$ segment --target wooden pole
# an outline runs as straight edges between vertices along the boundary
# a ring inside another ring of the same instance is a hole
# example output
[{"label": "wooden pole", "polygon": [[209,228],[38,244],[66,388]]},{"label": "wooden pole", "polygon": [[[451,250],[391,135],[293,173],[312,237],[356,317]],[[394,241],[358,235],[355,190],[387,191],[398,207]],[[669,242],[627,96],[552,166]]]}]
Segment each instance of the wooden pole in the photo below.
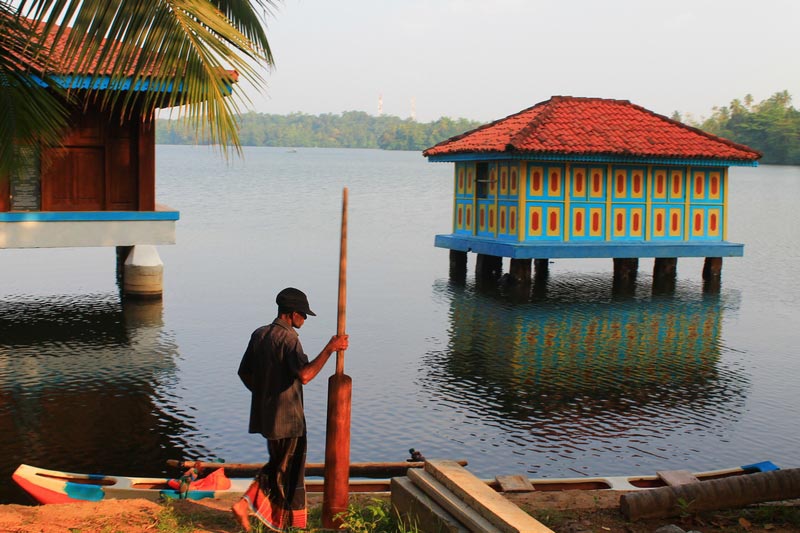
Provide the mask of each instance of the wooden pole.
[{"label": "wooden pole", "polygon": [[[323,497],[322,520],[324,528],[340,529],[342,522],[336,517],[347,510],[349,499],[350,433],[351,412],[352,379],[344,373],[344,351],[337,351],[336,373],[329,378]],[[343,193],[340,251],[337,335],[345,335],[346,313],[346,278],[348,189],[344,188]]]}]

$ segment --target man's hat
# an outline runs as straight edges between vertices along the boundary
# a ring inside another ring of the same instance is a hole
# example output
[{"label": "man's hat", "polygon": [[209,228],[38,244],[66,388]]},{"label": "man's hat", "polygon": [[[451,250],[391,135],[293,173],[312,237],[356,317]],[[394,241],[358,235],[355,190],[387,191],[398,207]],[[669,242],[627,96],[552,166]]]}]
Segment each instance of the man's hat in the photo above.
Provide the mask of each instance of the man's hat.
[{"label": "man's hat", "polygon": [[279,292],[276,298],[276,302],[279,308],[302,313],[312,316],[317,316],[314,312],[310,310],[309,304],[305,293],[295,288],[289,287]]}]

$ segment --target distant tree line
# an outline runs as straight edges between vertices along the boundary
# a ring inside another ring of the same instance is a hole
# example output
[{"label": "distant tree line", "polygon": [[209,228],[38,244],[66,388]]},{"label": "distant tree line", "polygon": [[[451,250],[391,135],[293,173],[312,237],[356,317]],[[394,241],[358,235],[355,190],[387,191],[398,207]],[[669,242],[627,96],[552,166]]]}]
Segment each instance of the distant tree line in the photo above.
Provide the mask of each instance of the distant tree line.
[{"label": "distant tree line", "polygon": [[[764,154],[760,162],[767,164],[777,164],[800,165],[800,112],[792,106],[792,99],[788,91],[781,91],[757,104],[753,102],[753,97],[748,94],[741,100],[735,99],[727,107],[714,107],[711,117],[697,121],[689,117],[683,122],[708,132],[748,146],[760,151]],[[676,112],[673,117],[681,121],[681,115]]]},{"label": "distant tree line", "polygon": [[[430,123],[422,123],[393,116],[374,116],[358,111],[350,111],[340,114],[311,115],[300,113],[285,115],[264,114],[251,112],[237,116],[241,144],[247,146],[369,148],[393,150],[422,150],[446,139],[478,127],[481,123],[462,118],[456,119],[444,117]],[[761,163],[800,165],[800,112],[792,106],[792,98],[787,91],[781,91],[759,103],[754,103],[752,95],[732,101],[729,106],[714,107],[710,117],[698,120],[688,115],[684,118],[677,110],[671,117],[708,132],[751,147],[764,153]],[[208,142],[179,120],[158,119],[157,124],[157,142],[163,144],[203,144]]]},{"label": "distant tree line", "polygon": [[[422,150],[448,138],[478,127],[482,123],[461,119],[441,118],[433,122],[422,123],[393,116],[374,116],[358,111],[349,111],[341,114],[330,114],[312,115],[300,113],[285,115],[266,114],[251,112],[237,116],[240,142],[244,146],[306,147],[360,148],[377,148],[389,150]],[[182,120],[158,119],[156,123],[156,139],[159,144],[205,144],[209,142],[194,130],[187,128]]]}]

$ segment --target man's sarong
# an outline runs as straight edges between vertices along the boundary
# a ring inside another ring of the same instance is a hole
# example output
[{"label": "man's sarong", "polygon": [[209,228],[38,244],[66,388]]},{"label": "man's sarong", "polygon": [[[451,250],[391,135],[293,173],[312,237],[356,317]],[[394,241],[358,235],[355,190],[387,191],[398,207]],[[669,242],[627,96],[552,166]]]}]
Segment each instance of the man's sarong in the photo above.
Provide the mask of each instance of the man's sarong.
[{"label": "man's sarong", "polygon": [[270,460],[256,477],[256,481],[251,485],[243,496],[252,511],[264,525],[275,531],[285,531],[292,527],[297,528],[306,528],[307,524],[306,496],[304,481],[306,454],[306,436],[296,438],[291,438],[276,440],[268,440],[268,445]]}]

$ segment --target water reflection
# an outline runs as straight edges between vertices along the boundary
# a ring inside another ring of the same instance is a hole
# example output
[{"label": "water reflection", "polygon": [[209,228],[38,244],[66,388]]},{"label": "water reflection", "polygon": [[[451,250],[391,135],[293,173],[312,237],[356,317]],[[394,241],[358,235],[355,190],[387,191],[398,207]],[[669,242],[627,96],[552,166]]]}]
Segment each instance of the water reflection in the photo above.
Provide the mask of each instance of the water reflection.
[{"label": "water reflection", "polygon": [[0,301],[0,447],[4,452],[0,467],[0,502],[25,502],[27,497],[11,483],[10,475],[19,463],[29,463],[57,469],[143,475],[159,473],[167,458],[177,457],[184,444],[180,437],[191,430],[191,419],[175,417],[168,392],[175,380],[177,347],[170,333],[163,330],[162,302],[121,302],[115,293],[37,297],[16,296]]},{"label": "water reflection", "polygon": [[[663,457],[670,435],[703,429],[707,434],[741,415],[749,385],[747,377],[720,367],[720,344],[723,309],[738,309],[738,295],[699,291],[697,286],[672,288],[665,294],[651,294],[649,279],[618,289],[611,278],[585,275],[535,280],[532,287],[523,288],[492,284],[439,283],[433,288],[439,297],[450,300],[448,349],[425,355],[424,386],[439,398],[450,398],[473,417],[502,430],[508,440],[536,452],[549,449],[559,456],[566,445],[592,456],[630,453],[630,449]],[[556,455],[530,461],[557,461]]]}]

